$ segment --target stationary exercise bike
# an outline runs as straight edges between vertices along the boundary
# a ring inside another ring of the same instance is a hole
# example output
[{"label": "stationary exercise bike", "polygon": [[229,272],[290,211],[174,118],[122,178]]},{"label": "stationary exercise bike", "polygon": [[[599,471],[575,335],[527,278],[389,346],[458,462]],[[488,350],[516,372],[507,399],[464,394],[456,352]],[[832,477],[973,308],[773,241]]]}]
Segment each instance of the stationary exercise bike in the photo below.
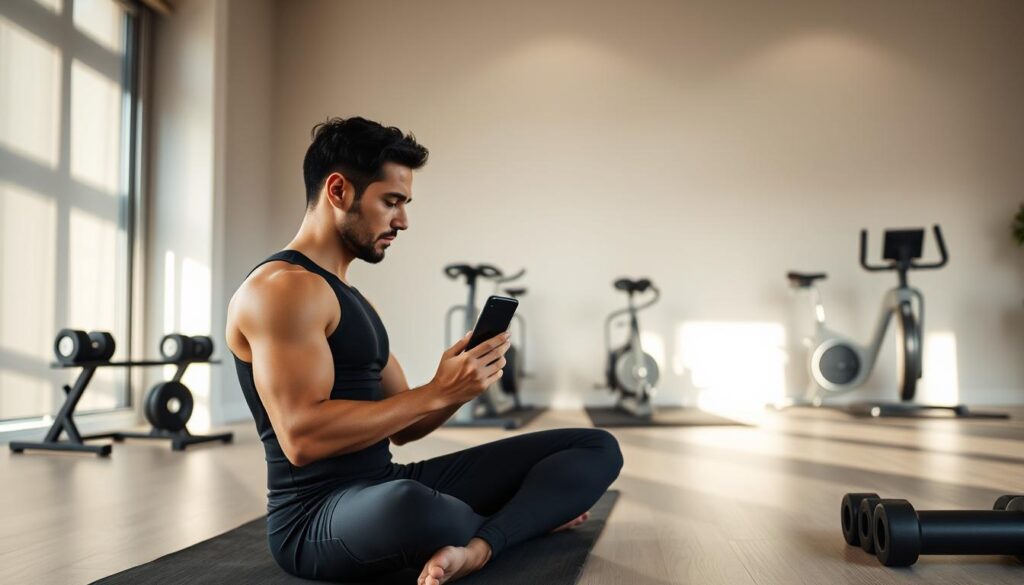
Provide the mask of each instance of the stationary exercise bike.
[{"label": "stationary exercise bike", "polygon": [[[506,363],[502,379],[487,389],[474,400],[465,404],[457,411],[448,424],[452,426],[496,426],[508,429],[518,428],[531,420],[540,412],[536,409],[522,406],[518,398],[519,382],[522,367],[517,352],[508,351],[506,355]],[[476,299],[478,279],[492,280],[496,286],[519,278],[525,274],[525,270],[507,277],[497,267],[487,264],[474,265],[462,264],[451,264],[444,268],[445,275],[454,280],[464,279],[468,289],[466,304],[452,306],[446,313],[445,324],[445,346],[450,347],[454,342],[452,334],[452,317],[460,312],[463,316],[463,332],[474,329],[479,311]],[[511,289],[521,295],[526,289]],[[520,332],[524,331],[520,320]]]},{"label": "stationary exercise bike", "polygon": [[[616,408],[634,416],[646,418],[653,416],[651,399],[659,378],[659,368],[654,358],[643,350],[637,313],[655,304],[660,297],[660,292],[649,279],[631,280],[623,277],[614,282],[614,288],[627,294],[627,307],[613,312],[605,320],[605,345],[607,358],[605,387],[617,394]],[[626,343],[616,348],[612,348],[611,333],[613,322],[620,317],[628,315],[629,334]],[[642,295],[650,292],[654,295],[642,304],[635,304],[634,296]]]},{"label": "stationary exercise bike", "polygon": [[[501,390],[512,399],[515,410],[521,410],[529,407],[523,405],[520,396],[522,381],[527,375],[525,368],[526,327],[524,318],[518,312],[512,316],[514,325],[511,329],[513,334],[512,343],[505,355],[506,363],[500,383]],[[522,287],[501,288],[509,283],[521,279],[525,274],[525,268],[511,275],[494,278],[495,289],[493,294],[502,294],[517,299],[527,294],[527,289]]]},{"label": "stationary exercise bike", "polygon": [[855,414],[878,416],[913,413],[931,409],[951,409],[956,415],[967,411],[964,407],[933,406],[913,404],[918,381],[922,375],[924,298],[920,291],[908,285],[907,275],[910,270],[937,269],[947,265],[948,255],[940,227],[936,224],[932,229],[941,259],[936,262],[920,262],[925,229],[885,230],[883,259],[889,262],[878,266],[867,262],[867,231],[862,229],[860,237],[860,264],[866,271],[896,271],[899,285],[885,293],[872,341],[865,347],[826,327],[822,298],[814,283],[827,277],[826,273],[809,273],[789,272],[787,276],[793,288],[809,291],[815,315],[815,334],[806,342],[810,351],[809,366],[811,381],[802,403],[820,406],[825,399],[860,387],[868,378],[875,364],[890,322],[895,316],[897,331],[897,377],[901,403],[858,403],[848,409]]}]

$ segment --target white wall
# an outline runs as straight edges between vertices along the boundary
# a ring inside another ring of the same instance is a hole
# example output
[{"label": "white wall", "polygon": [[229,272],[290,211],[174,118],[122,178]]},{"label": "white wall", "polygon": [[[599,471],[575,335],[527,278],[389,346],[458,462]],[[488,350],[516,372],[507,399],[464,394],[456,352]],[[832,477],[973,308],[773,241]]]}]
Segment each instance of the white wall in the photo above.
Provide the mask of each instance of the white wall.
[{"label": "white wall", "polygon": [[[215,52],[217,40],[216,15],[219,3],[187,1],[179,4],[175,17],[159,20],[155,27],[150,147],[150,173],[148,237],[146,355],[157,356],[159,339],[166,333],[177,331],[192,335],[207,334],[211,331],[211,307],[215,157]],[[194,393],[197,404],[190,427],[201,429],[210,425],[210,365],[196,365],[189,368],[183,381]],[[147,370],[147,387],[167,377],[174,369],[168,366],[163,373]]]},{"label": "white wall", "polygon": [[[174,16],[158,20],[156,31],[152,117],[150,202],[147,295],[147,355],[158,355],[158,341],[167,331],[212,335],[221,366],[191,365],[183,381],[194,393],[197,405],[189,426],[193,431],[248,416],[224,335],[227,302],[251,266],[262,256],[269,203],[269,168],[272,49],[272,1],[217,0],[212,2],[188,0],[176,3]],[[174,372],[170,367],[161,375],[154,371],[147,378],[150,385]]]},{"label": "white wall", "polygon": [[266,233],[270,215],[271,199],[272,99],[273,92],[274,6],[273,0],[228,0],[226,68],[222,114],[225,119],[223,184],[219,185],[223,203],[218,231],[222,236],[219,240],[218,289],[214,296],[214,310],[220,353],[225,361],[214,384],[222,390],[221,419],[236,420],[250,416],[239,386],[236,372],[223,336],[227,305],[235,291],[255,264],[274,251]]},{"label": "white wall", "polygon": [[[285,244],[297,228],[302,211],[301,161],[312,125],[332,115],[362,115],[412,130],[432,151],[430,163],[416,178],[410,225],[379,266],[355,266],[350,278],[377,304],[412,383],[423,383],[432,375],[440,352],[444,309],[463,298],[463,288],[441,277],[441,266],[452,261],[493,262],[511,269],[528,267],[530,292],[521,309],[531,324],[531,398],[567,406],[610,399],[590,387],[602,370],[601,325],[604,314],[624,303],[609,283],[619,275],[650,275],[664,290],[664,301],[643,316],[643,325],[664,345],[663,403],[748,403],[801,388],[806,379],[796,328],[810,314],[789,293],[783,275],[787,269],[822,269],[831,274],[824,288],[834,326],[866,340],[882,293],[896,277],[863,273],[855,261],[858,229],[942,224],[953,259],[944,271],[912,274],[911,281],[926,293],[928,342],[925,398],[990,403],[1024,403],[1023,252],[1012,245],[1007,226],[1024,192],[1024,113],[1021,108],[1024,6],[1012,0],[964,2],[715,1],[407,2],[296,1],[278,4],[273,147],[273,247]],[[890,340],[866,396],[894,397],[895,360]]]}]

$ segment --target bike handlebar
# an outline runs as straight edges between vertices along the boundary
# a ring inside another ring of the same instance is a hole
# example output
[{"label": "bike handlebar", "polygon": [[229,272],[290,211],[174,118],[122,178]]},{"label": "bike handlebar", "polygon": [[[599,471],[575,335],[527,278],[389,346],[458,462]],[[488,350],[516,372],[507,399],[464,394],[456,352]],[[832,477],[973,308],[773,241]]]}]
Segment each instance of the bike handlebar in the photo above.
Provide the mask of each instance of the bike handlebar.
[{"label": "bike handlebar", "polygon": [[937,224],[933,226],[933,233],[939,249],[941,260],[937,262],[929,263],[920,263],[912,262],[912,268],[919,269],[936,269],[945,266],[948,262],[948,253],[944,241],[940,227]]},{"label": "bike handlebar", "polygon": [[[654,295],[652,298],[642,304],[635,306],[631,305],[621,309],[615,310],[606,317],[606,329],[614,319],[621,315],[629,314],[632,311],[637,312],[641,311],[655,304],[660,299],[660,290],[651,283],[644,292],[653,291]],[[635,294],[643,294],[641,291]],[[630,295],[630,302],[632,299],[632,295]]]},{"label": "bike handlebar", "polygon": [[[940,254],[941,259],[937,262],[927,263],[919,263],[911,260],[907,268],[912,269],[936,269],[945,266],[948,262],[948,252],[942,234],[940,226],[936,223],[933,227],[933,232]],[[863,268],[868,271],[879,271],[896,270],[901,269],[896,261],[883,265],[872,265],[867,262],[867,245],[868,233],[866,229],[862,229],[860,233],[860,263]]]},{"label": "bike handlebar", "polygon": [[641,280],[643,281],[638,281],[642,286],[635,290],[627,291],[631,303],[634,295],[641,295],[648,292],[653,292],[653,297],[641,304],[634,306],[634,310],[639,311],[647,308],[655,304],[660,299],[660,290],[652,283],[646,279]]},{"label": "bike handlebar", "polygon": [[660,296],[660,290],[654,284],[650,284],[647,290],[654,291],[654,297],[645,303],[636,307],[636,310],[639,311],[647,308],[655,304],[659,300]]},{"label": "bike handlebar", "polygon": [[860,233],[860,263],[863,268],[868,271],[878,271],[891,269],[891,267],[887,265],[883,266],[873,266],[867,263],[867,245],[868,233],[866,229],[862,229]]},{"label": "bike handlebar", "polygon": [[450,279],[456,279],[460,276],[465,276],[469,279],[475,279],[477,276],[490,279],[502,278],[503,274],[500,269],[492,265],[484,264],[473,266],[466,264],[452,264],[444,267],[444,272]]},{"label": "bike handlebar", "polygon": [[507,275],[503,276],[499,275],[495,280],[495,284],[501,284],[510,282],[516,280],[523,277],[526,272],[525,267],[519,271],[511,275]]}]

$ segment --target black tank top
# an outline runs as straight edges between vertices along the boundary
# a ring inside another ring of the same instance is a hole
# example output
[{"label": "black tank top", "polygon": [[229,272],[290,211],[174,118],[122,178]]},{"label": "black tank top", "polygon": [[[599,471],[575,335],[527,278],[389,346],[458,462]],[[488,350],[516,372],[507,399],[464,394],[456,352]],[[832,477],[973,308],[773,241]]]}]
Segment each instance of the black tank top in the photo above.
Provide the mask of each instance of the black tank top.
[{"label": "black tank top", "polygon": [[[254,268],[271,261],[286,261],[322,276],[335,293],[341,308],[341,319],[337,327],[327,339],[332,356],[335,377],[329,399],[358,400],[381,400],[381,373],[389,358],[389,343],[385,328],[377,313],[356,289],[345,284],[334,274],[321,267],[298,251],[284,250],[269,257]],[[352,480],[383,474],[390,468],[391,455],[387,438],[359,451],[317,461],[302,467],[294,467],[285,457],[265,409],[255,388],[252,365],[234,356],[236,369],[243,394],[253,415],[260,438],[264,446],[268,472],[268,508],[271,512],[280,507],[318,497]]]}]

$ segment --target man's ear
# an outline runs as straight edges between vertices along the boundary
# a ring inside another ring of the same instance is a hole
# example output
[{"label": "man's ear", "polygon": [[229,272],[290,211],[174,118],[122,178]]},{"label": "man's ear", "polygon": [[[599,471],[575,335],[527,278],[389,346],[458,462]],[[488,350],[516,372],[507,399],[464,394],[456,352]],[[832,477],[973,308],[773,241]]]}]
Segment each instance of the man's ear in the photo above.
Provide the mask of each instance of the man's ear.
[{"label": "man's ear", "polygon": [[324,196],[329,204],[342,210],[347,212],[351,205],[354,194],[352,184],[340,172],[333,172],[326,178],[324,189]]}]

